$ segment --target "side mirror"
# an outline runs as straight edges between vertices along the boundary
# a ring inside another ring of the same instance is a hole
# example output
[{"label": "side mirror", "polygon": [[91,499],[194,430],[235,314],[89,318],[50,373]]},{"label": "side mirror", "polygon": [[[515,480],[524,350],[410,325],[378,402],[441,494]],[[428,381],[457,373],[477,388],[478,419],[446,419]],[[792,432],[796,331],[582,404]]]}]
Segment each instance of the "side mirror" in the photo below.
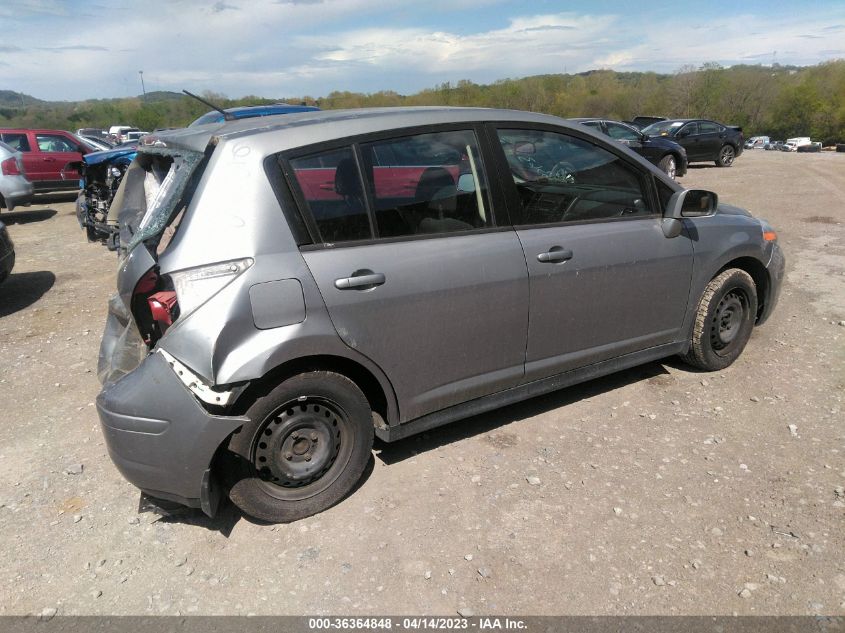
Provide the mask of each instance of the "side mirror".
[{"label": "side mirror", "polygon": [[698,189],[682,190],[673,194],[669,201],[663,217],[678,219],[696,217],[705,217],[714,215],[718,205],[718,197],[716,193],[710,191]]},{"label": "side mirror", "polygon": [[460,175],[457,184],[457,189],[459,193],[474,193],[476,189],[475,180],[472,173],[465,173]]},{"label": "side mirror", "polygon": [[682,218],[707,217],[714,215],[718,206],[718,197],[716,193],[706,190],[692,189],[678,192],[672,195],[666,207],[663,222],[663,231],[666,237],[675,237],[679,235],[682,227],[681,222]]}]

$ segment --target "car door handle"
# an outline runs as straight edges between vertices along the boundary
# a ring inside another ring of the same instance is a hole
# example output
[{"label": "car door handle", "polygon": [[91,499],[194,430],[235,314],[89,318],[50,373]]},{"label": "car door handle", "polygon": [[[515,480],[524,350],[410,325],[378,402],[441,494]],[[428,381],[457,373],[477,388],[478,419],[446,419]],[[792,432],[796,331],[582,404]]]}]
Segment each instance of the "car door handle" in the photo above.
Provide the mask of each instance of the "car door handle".
[{"label": "car door handle", "polygon": [[566,250],[561,247],[557,246],[552,248],[548,251],[537,255],[537,261],[543,263],[558,263],[566,261],[573,257],[573,252],[570,250]]},{"label": "car door handle", "polygon": [[370,272],[369,274],[354,274],[351,277],[336,279],[334,283],[335,287],[340,290],[353,289],[369,289],[384,284],[386,279],[384,274],[380,273],[374,273]]}]

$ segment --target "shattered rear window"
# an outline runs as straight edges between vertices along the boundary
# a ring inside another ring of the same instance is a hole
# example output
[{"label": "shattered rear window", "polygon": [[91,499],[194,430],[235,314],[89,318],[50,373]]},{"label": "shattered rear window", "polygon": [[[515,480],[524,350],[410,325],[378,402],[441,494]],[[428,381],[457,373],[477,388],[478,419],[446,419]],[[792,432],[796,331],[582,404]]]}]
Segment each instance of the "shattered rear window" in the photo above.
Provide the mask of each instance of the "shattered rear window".
[{"label": "shattered rear window", "polygon": [[150,147],[139,153],[137,160],[144,168],[146,172],[143,182],[146,208],[126,252],[131,251],[136,245],[150,238],[161,234],[176,212],[188,204],[185,193],[191,179],[204,157],[203,153],[188,150]]}]

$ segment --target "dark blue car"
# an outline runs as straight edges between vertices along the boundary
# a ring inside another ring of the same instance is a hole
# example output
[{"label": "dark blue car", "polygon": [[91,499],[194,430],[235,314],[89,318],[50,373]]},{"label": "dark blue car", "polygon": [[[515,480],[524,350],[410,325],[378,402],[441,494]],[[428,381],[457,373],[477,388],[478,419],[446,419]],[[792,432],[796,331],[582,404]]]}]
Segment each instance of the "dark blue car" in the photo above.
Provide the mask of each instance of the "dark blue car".
[{"label": "dark blue car", "polygon": [[[312,111],[319,111],[320,109],[315,106],[297,105],[283,104],[277,104],[253,106],[246,106],[230,108],[225,110],[226,113],[231,115],[236,119],[269,116],[280,114],[289,114]],[[225,119],[223,114],[217,110],[212,110],[193,121],[188,127],[213,123],[222,123]]]}]

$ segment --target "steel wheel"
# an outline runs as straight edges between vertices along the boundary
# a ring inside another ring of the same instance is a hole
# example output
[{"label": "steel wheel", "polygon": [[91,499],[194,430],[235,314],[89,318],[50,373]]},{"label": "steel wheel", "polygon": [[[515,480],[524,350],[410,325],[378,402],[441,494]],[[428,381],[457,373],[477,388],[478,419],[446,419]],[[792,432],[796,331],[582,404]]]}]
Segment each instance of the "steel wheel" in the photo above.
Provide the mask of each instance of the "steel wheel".
[{"label": "steel wheel", "polygon": [[757,291],[754,281],[747,272],[739,269],[727,269],[710,281],[703,292],[697,309],[688,351],[682,358],[690,364],[701,369],[712,371],[725,368],[735,361],[743,351],[751,335],[757,312]]},{"label": "steel wheel", "polygon": [[298,500],[320,493],[332,483],[348,461],[352,447],[350,423],[347,416],[337,403],[318,397],[306,397],[285,404],[266,420],[255,439],[251,460],[267,492],[278,499]]},{"label": "steel wheel", "polygon": [[743,291],[735,289],[724,296],[718,305],[711,319],[710,332],[710,340],[711,346],[715,353],[723,357],[730,352],[731,346],[736,340],[743,322],[748,303],[748,299]]},{"label": "steel wheel", "polygon": [[248,420],[229,442],[230,457],[225,477],[229,484],[229,496],[233,503],[250,516],[270,522],[289,522],[321,512],[343,499],[359,481],[370,458],[373,439],[373,418],[368,401],[355,383],[345,376],[327,371],[311,371],[288,378],[250,406],[245,415]]}]

